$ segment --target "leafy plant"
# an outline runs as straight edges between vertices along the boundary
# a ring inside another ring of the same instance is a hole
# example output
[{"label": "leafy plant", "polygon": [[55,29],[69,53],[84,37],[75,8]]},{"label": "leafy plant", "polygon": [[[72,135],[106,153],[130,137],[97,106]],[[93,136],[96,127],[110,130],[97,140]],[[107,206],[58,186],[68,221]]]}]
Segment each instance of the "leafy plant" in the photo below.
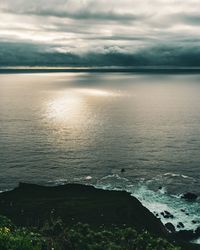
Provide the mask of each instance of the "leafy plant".
[{"label": "leafy plant", "polygon": [[120,227],[115,226],[109,227],[102,226],[100,227],[93,227],[87,224],[79,223],[69,227],[67,227],[63,224],[61,219],[45,223],[45,225],[41,228],[32,229],[26,228],[16,228],[10,220],[3,216],[0,216],[0,250],[72,250],[142,250],[180,250],[180,248],[174,246],[165,239],[157,238],[154,237],[147,232],[139,233],[134,229],[126,226]]}]

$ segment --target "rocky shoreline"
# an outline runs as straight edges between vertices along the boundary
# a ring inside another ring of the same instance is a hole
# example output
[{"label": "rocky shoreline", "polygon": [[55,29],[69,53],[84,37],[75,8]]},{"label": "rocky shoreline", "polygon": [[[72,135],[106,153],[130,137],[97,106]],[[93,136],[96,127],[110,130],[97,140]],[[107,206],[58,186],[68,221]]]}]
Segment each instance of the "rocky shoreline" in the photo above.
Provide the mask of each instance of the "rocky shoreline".
[{"label": "rocky shoreline", "polygon": [[[200,236],[200,229],[195,232],[184,230],[177,232],[169,224],[165,226],[161,223],[160,219],[155,216],[134,197],[124,191],[108,191],[99,189],[89,186],[78,184],[68,184],[60,186],[50,187],[36,185],[32,184],[20,183],[18,187],[13,190],[5,192],[0,194],[0,214],[6,216],[19,226],[35,226],[39,227],[41,225],[52,216],[61,218],[66,225],[73,225],[80,222],[83,223],[87,223],[95,227],[103,225],[107,227],[114,225],[118,226],[125,225],[133,227],[139,232],[147,231],[153,235],[164,238],[180,246],[184,249],[200,249],[199,245],[189,243],[190,240]],[[169,213],[166,210],[163,216],[174,216]]]}]

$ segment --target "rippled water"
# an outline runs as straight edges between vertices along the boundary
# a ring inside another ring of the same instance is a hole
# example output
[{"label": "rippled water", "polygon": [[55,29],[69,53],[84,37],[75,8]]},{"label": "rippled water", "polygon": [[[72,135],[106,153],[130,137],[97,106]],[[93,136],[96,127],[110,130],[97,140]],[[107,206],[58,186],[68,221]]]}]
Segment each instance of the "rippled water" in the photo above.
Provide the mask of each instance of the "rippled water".
[{"label": "rippled water", "polygon": [[[157,75],[86,73],[51,73],[47,74],[0,74],[0,189],[4,190],[16,186],[19,181],[46,184],[73,182],[82,182],[102,187],[121,188],[129,190],[145,202],[154,196],[154,201],[160,204],[165,197],[165,205],[172,198],[176,204],[178,195],[187,191],[191,191],[200,195],[200,75]],[[197,205],[192,211],[194,216],[198,216],[200,212]],[[164,188],[165,194],[158,191],[159,187]],[[121,168],[125,168],[125,173],[120,172]]]}]

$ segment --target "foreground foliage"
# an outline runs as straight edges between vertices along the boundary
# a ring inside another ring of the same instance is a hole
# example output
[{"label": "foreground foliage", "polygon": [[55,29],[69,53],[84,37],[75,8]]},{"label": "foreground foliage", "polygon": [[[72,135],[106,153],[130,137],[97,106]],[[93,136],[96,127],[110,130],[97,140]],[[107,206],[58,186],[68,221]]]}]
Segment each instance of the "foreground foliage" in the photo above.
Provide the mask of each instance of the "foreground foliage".
[{"label": "foreground foliage", "polygon": [[126,226],[120,227],[112,226],[111,228],[103,227],[94,228],[86,224],[79,223],[70,227],[66,227],[61,220],[57,220],[48,222],[40,228],[18,228],[8,219],[6,217],[0,216],[0,249],[3,250],[130,250],[179,250],[181,249],[172,245],[164,239],[152,237],[148,232],[139,233],[132,228]]},{"label": "foreground foliage", "polygon": [[19,228],[15,227],[13,223],[10,220],[3,216],[0,216],[0,249],[3,250],[41,250],[45,243],[43,238],[42,238],[40,234],[32,232],[24,228]]}]

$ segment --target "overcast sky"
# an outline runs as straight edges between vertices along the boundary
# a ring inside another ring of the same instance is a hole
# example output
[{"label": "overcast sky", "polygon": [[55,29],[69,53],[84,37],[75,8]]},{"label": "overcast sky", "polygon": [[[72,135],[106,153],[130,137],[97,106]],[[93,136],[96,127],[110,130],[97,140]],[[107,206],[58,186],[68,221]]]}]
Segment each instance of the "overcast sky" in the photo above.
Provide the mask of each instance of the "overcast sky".
[{"label": "overcast sky", "polygon": [[0,0],[0,65],[100,65],[173,65],[200,66],[200,0],[101,0],[8,0]]}]

